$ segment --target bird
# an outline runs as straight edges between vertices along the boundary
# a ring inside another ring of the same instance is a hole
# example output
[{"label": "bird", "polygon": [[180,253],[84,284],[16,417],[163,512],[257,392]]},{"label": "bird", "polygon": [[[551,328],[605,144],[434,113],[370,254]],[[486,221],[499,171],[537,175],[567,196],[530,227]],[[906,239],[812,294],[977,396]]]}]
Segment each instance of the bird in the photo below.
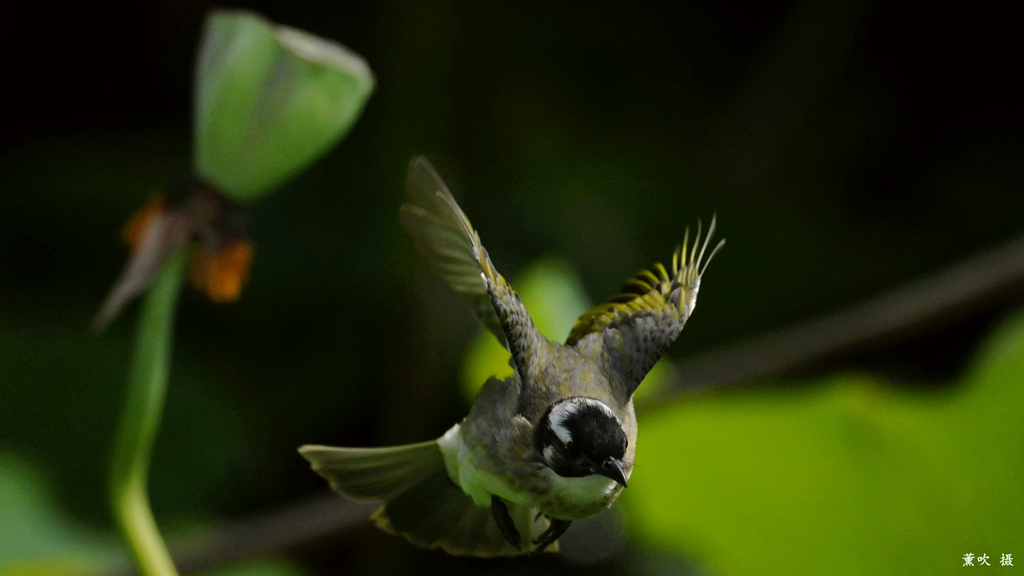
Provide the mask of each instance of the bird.
[{"label": "bird", "polygon": [[430,162],[420,155],[410,162],[400,219],[416,247],[453,289],[465,297],[480,322],[509,350],[514,373],[503,380],[492,376],[481,388],[467,416],[437,439],[414,444],[373,448],[303,445],[299,451],[336,492],[358,501],[384,501],[371,518],[378,527],[424,548],[439,548],[452,555],[491,557],[534,555],[558,549],[558,540],[574,521],[592,517],[610,507],[628,483],[633,469],[638,432],[632,396],[644,377],[680,333],[694,309],[704,270],[725,243],[721,240],[708,251],[717,221],[713,216],[702,243],[700,222],[692,245],[687,228],[682,245],[675,250],[669,267],[658,264],[627,281],[618,295],[582,314],[563,345],[541,335],[517,293],[495,268],[477,233]]}]

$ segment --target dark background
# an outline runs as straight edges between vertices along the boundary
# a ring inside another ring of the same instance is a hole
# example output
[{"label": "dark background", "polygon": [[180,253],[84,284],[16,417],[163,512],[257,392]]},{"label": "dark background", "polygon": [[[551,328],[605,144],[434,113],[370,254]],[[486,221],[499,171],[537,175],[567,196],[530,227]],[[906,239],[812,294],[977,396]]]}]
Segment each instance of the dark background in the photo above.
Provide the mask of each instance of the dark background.
[{"label": "dark background", "polygon": [[[323,488],[294,450],[303,442],[367,445],[420,440],[440,434],[468,409],[454,382],[466,342],[477,328],[465,307],[418,259],[396,218],[407,161],[420,152],[432,159],[463,205],[502,272],[511,278],[536,257],[553,252],[573,263],[594,300],[613,294],[623,280],[656,259],[666,260],[686,226],[717,211],[720,233],[730,241],[705,280],[700,311],[669,355],[678,357],[764,332],[858,301],[1018,236],[1024,228],[1019,19],[1007,3],[703,2],[660,5],[622,2],[487,4],[476,2],[246,3],[271,19],[338,40],[366,57],[378,79],[377,90],[350,136],[307,172],[250,207],[257,250],[250,280],[238,304],[217,306],[188,291],[181,306],[171,389],[152,468],[152,499],[160,524],[172,527],[241,516]],[[189,171],[192,61],[208,3],[150,2],[130,4],[19,3],[7,9],[4,46],[7,112],[0,151],[0,447],[30,459],[55,484],[61,507],[92,526],[109,528],[103,476],[127,373],[135,306],[98,339],[86,327],[127,256],[117,236],[123,221],[155,191]],[[874,353],[847,357],[814,369],[867,368],[911,386],[935,386],[956,373],[990,323],[1021,302],[1017,299],[988,305],[961,322]],[[427,558],[448,570],[482,568],[411,550],[401,542],[362,528],[341,539],[300,548],[297,556],[316,574],[368,569],[383,556],[403,571],[407,561]]]}]

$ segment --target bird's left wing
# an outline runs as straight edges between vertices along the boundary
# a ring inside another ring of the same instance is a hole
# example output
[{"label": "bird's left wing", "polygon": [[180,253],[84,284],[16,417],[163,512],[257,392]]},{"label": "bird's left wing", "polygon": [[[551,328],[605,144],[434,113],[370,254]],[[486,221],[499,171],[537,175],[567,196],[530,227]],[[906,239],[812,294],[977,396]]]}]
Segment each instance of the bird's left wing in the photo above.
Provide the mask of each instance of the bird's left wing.
[{"label": "bird's left wing", "polygon": [[421,253],[429,260],[453,288],[468,299],[479,319],[511,351],[514,364],[524,384],[533,381],[535,352],[546,340],[536,327],[519,296],[495,268],[477,233],[429,162],[421,156],[411,160],[407,182],[407,202],[401,206],[400,216],[403,224],[414,240]]},{"label": "bird's left wing", "polygon": [[702,275],[708,264],[725,242],[719,241],[704,258],[717,223],[713,218],[702,244],[700,224],[693,245],[689,247],[689,230],[684,238],[684,244],[674,252],[670,271],[659,263],[628,281],[618,295],[584,313],[576,322],[566,342],[566,346],[574,346],[588,352],[598,360],[612,376],[613,385],[623,401],[628,400],[648,372],[681,332],[686,321],[694,309]]}]

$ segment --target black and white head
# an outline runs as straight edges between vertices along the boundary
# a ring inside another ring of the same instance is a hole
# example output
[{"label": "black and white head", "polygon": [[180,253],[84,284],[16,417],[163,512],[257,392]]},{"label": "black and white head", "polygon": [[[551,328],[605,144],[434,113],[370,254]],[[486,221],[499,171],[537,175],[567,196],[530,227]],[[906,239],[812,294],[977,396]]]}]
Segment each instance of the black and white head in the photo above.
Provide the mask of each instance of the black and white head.
[{"label": "black and white head", "polygon": [[546,465],[559,475],[565,477],[581,477],[596,474],[612,479],[625,487],[627,480],[621,464],[627,447],[627,438],[620,420],[608,406],[598,400],[582,397],[573,397],[555,403],[542,418],[537,428],[535,440],[537,449]]}]

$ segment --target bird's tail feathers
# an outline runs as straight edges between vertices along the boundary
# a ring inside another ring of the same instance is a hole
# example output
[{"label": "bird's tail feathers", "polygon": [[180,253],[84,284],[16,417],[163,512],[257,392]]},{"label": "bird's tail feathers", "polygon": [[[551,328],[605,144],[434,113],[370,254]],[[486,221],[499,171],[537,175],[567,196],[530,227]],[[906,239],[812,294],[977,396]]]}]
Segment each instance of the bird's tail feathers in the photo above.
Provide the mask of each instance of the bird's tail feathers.
[{"label": "bird's tail feathers", "polygon": [[444,469],[443,457],[435,440],[416,444],[379,448],[349,448],[314,445],[306,445],[299,448],[299,453],[310,462],[313,470],[326,479],[335,491],[357,501],[387,500],[423,480],[437,469]]},{"label": "bird's tail feathers", "polygon": [[[311,463],[314,470],[328,481],[335,491],[355,500],[386,500],[373,516],[374,522],[384,531],[404,537],[416,545],[427,548],[441,548],[449,554],[488,557],[521,555],[533,551],[533,541],[545,531],[549,523],[530,507],[508,503],[509,511],[524,542],[522,550],[514,547],[505,539],[493,518],[490,509],[478,507],[448,476],[441,451],[436,440],[417,444],[380,448],[341,448],[312,445],[303,446],[298,450]],[[557,543],[547,550],[557,550]]]}]

